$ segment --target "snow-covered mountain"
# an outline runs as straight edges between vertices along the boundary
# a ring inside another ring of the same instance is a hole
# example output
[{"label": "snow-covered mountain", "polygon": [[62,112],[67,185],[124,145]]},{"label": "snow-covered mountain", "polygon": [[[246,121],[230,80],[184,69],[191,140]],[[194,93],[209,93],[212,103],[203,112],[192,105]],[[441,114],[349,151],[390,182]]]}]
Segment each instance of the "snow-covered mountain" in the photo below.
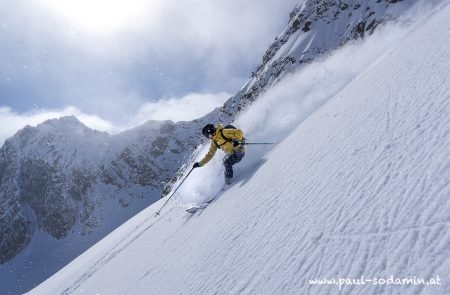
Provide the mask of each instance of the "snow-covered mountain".
[{"label": "snow-covered mountain", "polygon": [[164,182],[168,182],[199,143],[200,137],[196,134],[204,122],[200,120],[191,122],[150,121],[143,125],[117,135],[111,135],[89,129],[74,117],[66,117],[47,121],[35,127],[26,127],[6,141],[0,152],[0,258],[1,294],[12,289],[16,293],[25,291],[55,272],[112,230],[153,202],[159,199]]},{"label": "snow-covered mountain", "polygon": [[[251,77],[241,90],[224,105],[224,116],[234,116],[253,102],[265,91],[289,74],[299,70],[316,59],[324,56],[346,44],[350,41],[361,39],[372,34],[380,25],[391,22],[409,22],[409,18],[402,18],[404,13],[422,1],[410,0],[406,1],[396,0],[302,0],[292,11],[289,16],[288,26],[277,36],[264,55],[261,63],[252,73]],[[431,0],[426,3],[431,6],[441,0]]]},{"label": "snow-covered mountain", "polygon": [[[405,37],[380,54],[368,67],[326,103],[292,130],[289,136],[264,155],[257,167],[240,175],[237,182],[203,211],[193,215],[186,213],[181,203],[170,202],[159,217],[154,217],[164,200],[149,207],[123,225],[34,290],[29,294],[339,294],[450,294],[450,84],[449,80],[450,58],[450,2],[446,2],[412,27]],[[202,170],[195,170],[193,182]],[[244,157],[241,167],[247,165]],[[266,97],[254,104],[263,103]],[[242,117],[253,115],[250,111]]]},{"label": "snow-covered mountain", "polygon": [[114,136],[89,129],[72,117],[47,121],[35,128],[27,127],[8,140],[0,150],[0,250],[0,292],[22,292],[49,276],[117,226],[159,198],[164,182],[169,181],[179,171],[173,181],[183,175],[182,164],[187,167],[193,151],[202,142],[197,130],[207,122],[230,123],[262,94],[294,71],[299,71],[318,58],[322,57],[352,40],[359,39],[371,34],[379,25],[394,20],[407,22],[400,17],[418,1],[364,1],[360,0],[332,1],[305,0],[299,3],[290,14],[287,28],[277,37],[246,84],[219,109],[198,120],[178,123],[152,121],[132,130]]}]

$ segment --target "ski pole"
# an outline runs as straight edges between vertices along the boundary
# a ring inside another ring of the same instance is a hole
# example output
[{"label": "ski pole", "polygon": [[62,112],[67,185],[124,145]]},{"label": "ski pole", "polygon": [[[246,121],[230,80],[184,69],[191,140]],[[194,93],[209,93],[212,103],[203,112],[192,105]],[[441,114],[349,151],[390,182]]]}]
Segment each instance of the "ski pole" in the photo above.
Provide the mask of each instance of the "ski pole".
[{"label": "ski pole", "polygon": [[276,144],[278,143],[241,143],[241,145],[265,145]]},{"label": "ski pole", "polygon": [[181,186],[191,173],[194,169],[193,167],[182,181],[177,187],[172,194],[166,201],[160,209],[155,213],[155,217],[159,215],[161,211],[173,196],[176,192],[180,186]]}]

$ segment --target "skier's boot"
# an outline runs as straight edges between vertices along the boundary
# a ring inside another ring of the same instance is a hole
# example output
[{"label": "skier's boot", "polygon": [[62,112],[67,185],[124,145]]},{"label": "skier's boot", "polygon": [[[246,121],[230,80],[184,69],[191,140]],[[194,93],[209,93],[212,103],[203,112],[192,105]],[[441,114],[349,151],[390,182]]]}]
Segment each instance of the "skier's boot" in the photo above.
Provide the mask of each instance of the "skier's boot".
[{"label": "skier's boot", "polygon": [[232,178],[225,177],[225,184],[227,185],[231,185],[232,183]]}]

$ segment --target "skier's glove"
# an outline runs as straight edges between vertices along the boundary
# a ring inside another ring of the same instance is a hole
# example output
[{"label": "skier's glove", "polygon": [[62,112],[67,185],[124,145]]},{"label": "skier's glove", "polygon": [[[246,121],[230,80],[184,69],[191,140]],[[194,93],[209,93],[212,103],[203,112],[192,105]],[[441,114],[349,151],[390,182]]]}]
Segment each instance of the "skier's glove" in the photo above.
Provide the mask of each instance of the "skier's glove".
[{"label": "skier's glove", "polygon": [[233,146],[236,147],[241,144],[239,141],[235,140],[233,140]]},{"label": "skier's glove", "polygon": [[195,164],[194,162],[193,169],[196,168],[201,167],[201,164],[198,162],[196,162]]}]

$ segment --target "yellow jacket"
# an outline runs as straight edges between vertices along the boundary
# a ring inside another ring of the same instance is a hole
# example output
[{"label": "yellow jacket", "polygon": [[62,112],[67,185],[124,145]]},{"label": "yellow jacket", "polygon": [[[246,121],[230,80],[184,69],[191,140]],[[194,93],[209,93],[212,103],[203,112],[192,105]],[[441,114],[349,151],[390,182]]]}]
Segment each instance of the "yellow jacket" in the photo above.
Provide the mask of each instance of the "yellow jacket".
[{"label": "yellow jacket", "polygon": [[[239,145],[235,147],[233,145],[232,140],[236,140],[240,141],[244,138],[243,133],[240,129],[224,129],[219,123],[214,134],[208,153],[205,156],[199,163],[203,166],[211,160],[219,147],[222,150],[227,154],[231,154],[235,151],[240,151],[244,152],[245,150],[244,145]],[[225,137],[230,140],[225,139],[222,135],[222,132]]]}]

